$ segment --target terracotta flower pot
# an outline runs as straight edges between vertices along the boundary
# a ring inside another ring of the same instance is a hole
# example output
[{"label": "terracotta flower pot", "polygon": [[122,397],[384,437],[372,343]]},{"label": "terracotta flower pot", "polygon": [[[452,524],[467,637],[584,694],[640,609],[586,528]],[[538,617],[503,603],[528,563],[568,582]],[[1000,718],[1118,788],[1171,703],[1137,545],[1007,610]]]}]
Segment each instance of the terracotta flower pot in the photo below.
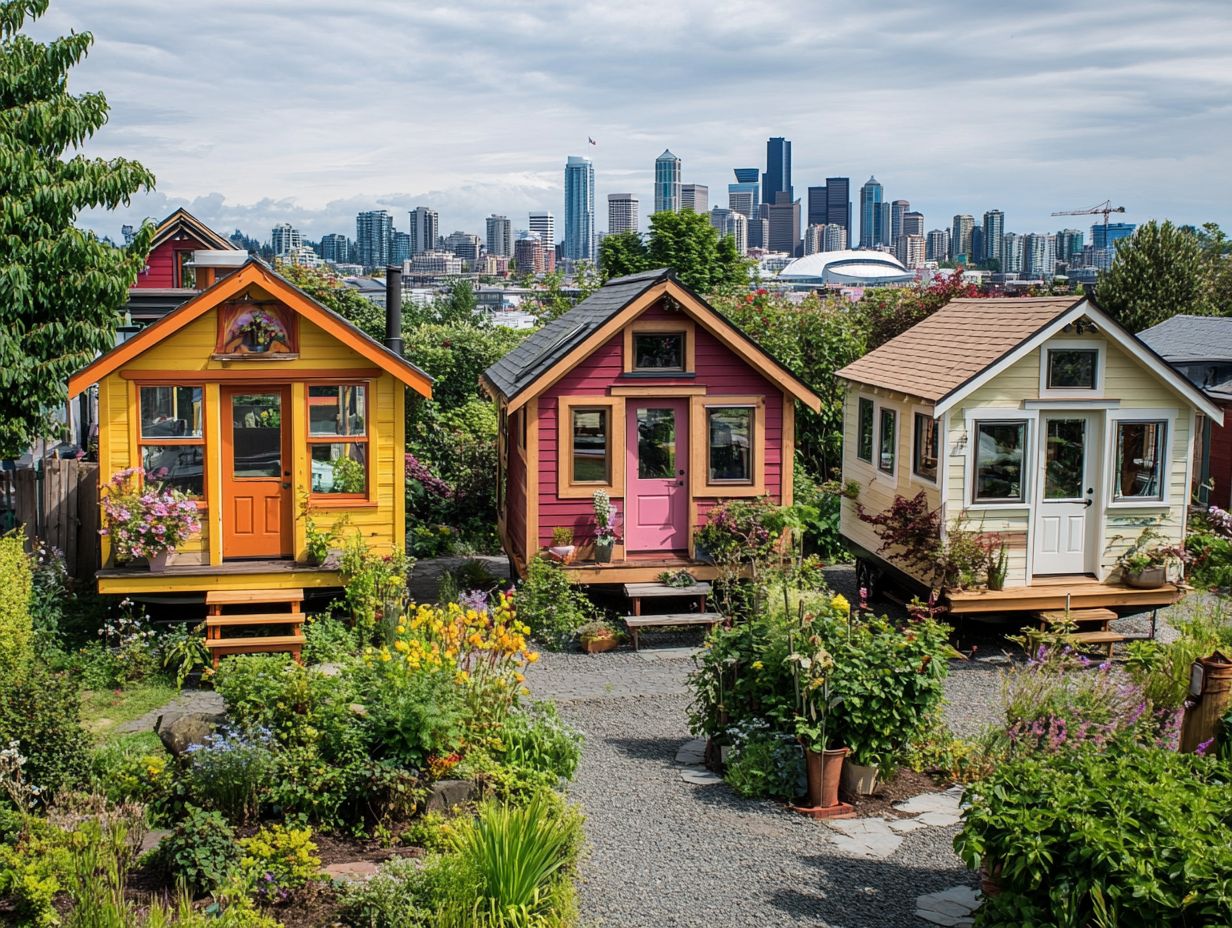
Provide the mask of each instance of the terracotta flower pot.
[{"label": "terracotta flower pot", "polygon": [[174,560],[176,552],[174,548],[167,548],[147,558],[148,566],[151,573],[164,573]]},{"label": "terracotta flower pot", "polygon": [[1002,864],[986,862],[981,865],[979,873],[980,877],[980,888],[982,895],[986,898],[998,895],[1002,892],[1000,878],[1002,870]]},{"label": "terracotta flower pot", "polygon": [[849,752],[849,748],[828,749],[823,752],[816,752],[806,748],[804,752],[808,787],[807,806],[815,808],[825,808],[840,805],[838,795],[844,761]]},{"label": "terracotta flower pot", "polygon": [[615,635],[606,635],[586,638],[581,640],[582,649],[587,653],[592,654],[607,652],[616,648],[618,644],[618,640]]}]

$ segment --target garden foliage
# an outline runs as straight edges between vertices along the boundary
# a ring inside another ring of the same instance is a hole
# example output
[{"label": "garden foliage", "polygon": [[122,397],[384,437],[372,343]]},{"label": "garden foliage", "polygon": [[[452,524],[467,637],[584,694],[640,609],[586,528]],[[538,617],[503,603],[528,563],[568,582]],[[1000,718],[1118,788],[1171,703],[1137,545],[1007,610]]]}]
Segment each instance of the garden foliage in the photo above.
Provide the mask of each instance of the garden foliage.
[{"label": "garden foliage", "polygon": [[569,645],[580,627],[596,619],[598,611],[586,594],[568,580],[562,568],[543,557],[535,557],[527,566],[527,575],[518,592],[518,611],[522,619],[535,630],[536,638],[551,648],[560,649]]},{"label": "garden foliage", "polygon": [[33,596],[33,573],[31,563],[24,549],[24,536],[18,532],[0,537],[0,688],[10,684],[20,675],[25,672],[33,657],[34,628],[30,609]]}]

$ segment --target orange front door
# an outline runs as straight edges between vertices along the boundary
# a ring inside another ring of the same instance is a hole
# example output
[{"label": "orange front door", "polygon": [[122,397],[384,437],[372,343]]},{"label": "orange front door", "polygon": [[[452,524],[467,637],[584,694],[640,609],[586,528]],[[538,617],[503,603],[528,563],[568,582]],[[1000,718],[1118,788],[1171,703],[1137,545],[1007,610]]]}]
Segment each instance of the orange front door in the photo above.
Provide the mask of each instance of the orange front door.
[{"label": "orange front door", "polygon": [[222,407],[223,557],[228,558],[289,557],[293,555],[290,437],[290,391],[288,387],[224,387],[221,392]]}]

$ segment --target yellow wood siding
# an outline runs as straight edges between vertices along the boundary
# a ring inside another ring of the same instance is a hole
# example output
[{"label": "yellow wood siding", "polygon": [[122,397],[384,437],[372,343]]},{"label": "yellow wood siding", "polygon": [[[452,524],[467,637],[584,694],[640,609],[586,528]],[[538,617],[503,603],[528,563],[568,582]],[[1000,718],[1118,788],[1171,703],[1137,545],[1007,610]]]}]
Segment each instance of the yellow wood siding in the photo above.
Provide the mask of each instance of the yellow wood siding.
[{"label": "yellow wood siding", "polygon": [[[300,494],[310,486],[306,416],[306,385],[296,378],[331,370],[372,370],[372,363],[303,318],[299,318],[299,359],[287,361],[223,361],[211,359],[216,340],[216,313],[213,309],[101,380],[100,387],[100,457],[103,485],[113,473],[140,464],[136,444],[139,419],[136,383],[123,377],[125,371],[177,371],[167,382],[194,383],[194,371],[282,372],[286,378],[271,383],[292,383],[290,421],[292,445],[292,504],[298,513]],[[347,519],[346,537],[358,531],[372,550],[383,555],[405,547],[404,446],[405,386],[386,372],[371,380],[368,407],[371,501],[358,505],[352,500],[334,502],[319,496],[312,503],[318,525],[323,528]],[[181,546],[180,553],[208,563],[221,563],[221,495],[219,383],[206,383],[204,392],[205,412],[207,513],[203,513],[203,532]],[[306,554],[303,522],[294,520],[294,549],[300,559]],[[103,560],[106,564],[111,553],[104,538]]]}]

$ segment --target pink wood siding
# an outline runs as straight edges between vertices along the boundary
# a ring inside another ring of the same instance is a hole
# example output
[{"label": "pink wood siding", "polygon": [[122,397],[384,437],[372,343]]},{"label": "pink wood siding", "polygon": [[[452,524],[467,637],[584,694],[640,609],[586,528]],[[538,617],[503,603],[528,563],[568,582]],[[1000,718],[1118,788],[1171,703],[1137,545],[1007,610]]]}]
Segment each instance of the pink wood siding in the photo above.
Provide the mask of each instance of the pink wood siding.
[{"label": "pink wood siding", "polygon": [[514,416],[509,435],[510,448],[508,455],[506,522],[509,538],[515,553],[525,558],[526,514],[526,470],[524,462],[516,446],[520,438],[520,420],[525,414],[524,409]]},{"label": "pink wood siding", "polygon": [[140,273],[134,286],[138,288],[171,288],[183,285],[175,279],[175,271],[178,261],[178,251],[204,249],[208,247],[194,238],[185,237],[165,241],[151,252],[147,261],[147,268]]},{"label": "pink wood siding", "polygon": [[[564,395],[605,395],[609,387],[617,383],[649,385],[645,380],[621,381],[623,338],[622,333],[609,340],[576,368],[539,397],[539,548],[550,544],[552,529],[560,524],[572,528],[580,540],[593,532],[592,504],[589,499],[558,499],[557,494],[557,397]],[[766,492],[776,501],[780,500],[782,443],[782,392],[701,326],[696,325],[696,378],[656,379],[656,383],[686,383],[707,386],[708,395],[765,395],[766,449]],[[680,319],[679,315],[653,307],[639,319]],[[700,497],[697,501],[699,524],[717,499]],[[623,521],[625,510],[623,498],[617,498],[618,510]]]}]

